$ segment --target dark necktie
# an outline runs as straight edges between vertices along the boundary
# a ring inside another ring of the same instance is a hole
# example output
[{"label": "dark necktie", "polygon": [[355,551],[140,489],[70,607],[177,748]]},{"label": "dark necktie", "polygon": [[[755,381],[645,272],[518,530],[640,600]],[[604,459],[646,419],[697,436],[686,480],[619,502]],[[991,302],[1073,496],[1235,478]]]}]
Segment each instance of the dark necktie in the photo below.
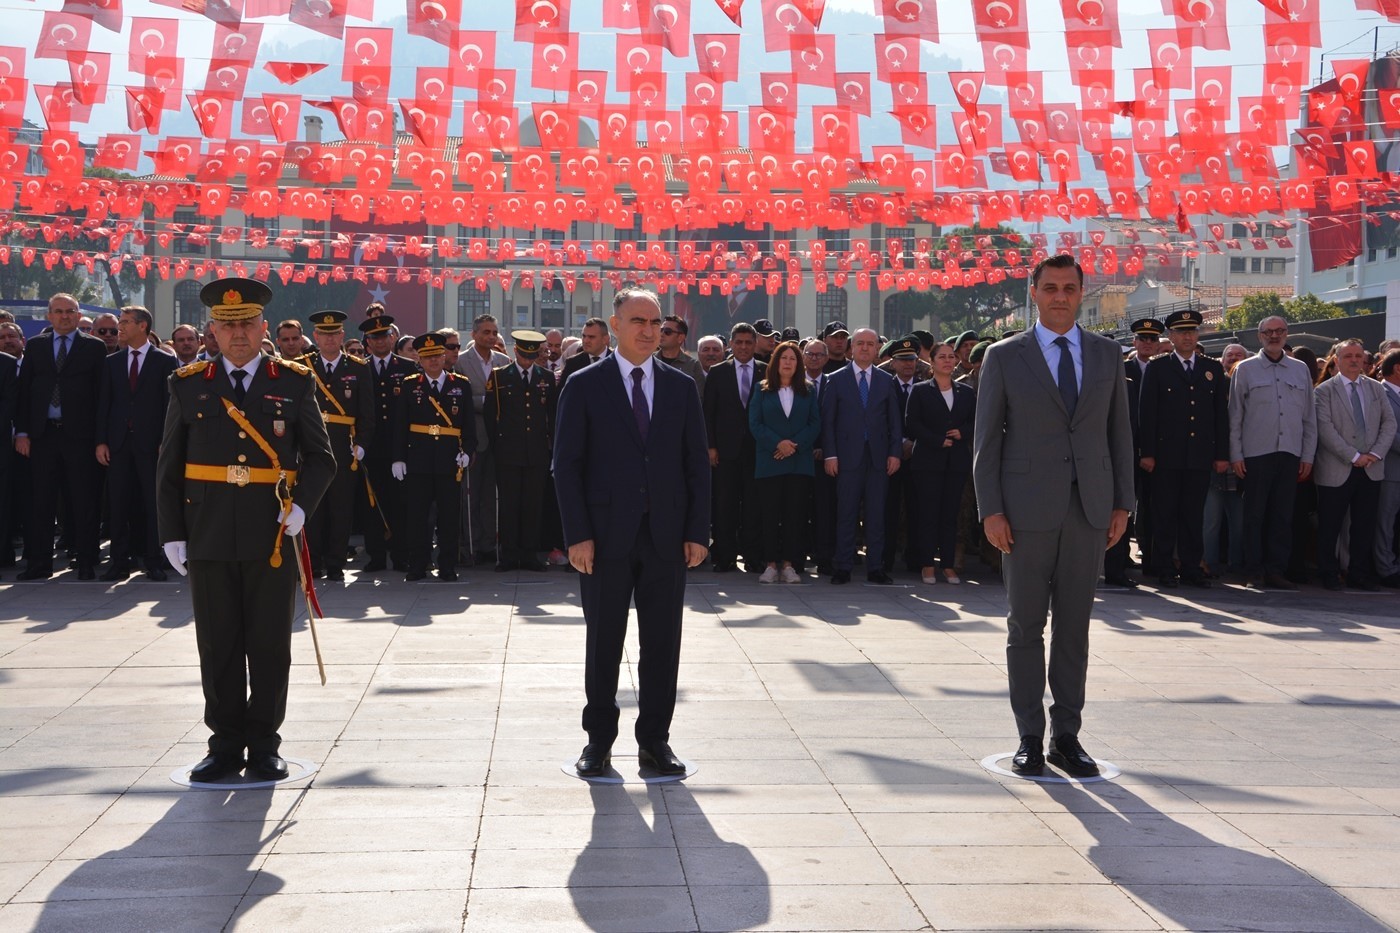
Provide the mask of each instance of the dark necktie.
[{"label": "dark necktie", "polygon": [[1363,448],[1367,446],[1366,441],[1366,428],[1364,411],[1358,391],[1357,381],[1352,381],[1350,385],[1350,398],[1354,421],[1353,442],[1356,449],[1364,452]]},{"label": "dark necktie", "polygon": [[129,373],[129,383],[130,391],[134,394],[136,390],[139,373],[139,369],[140,351],[133,350],[131,353],[131,363]]},{"label": "dark necktie", "polygon": [[50,406],[56,409],[61,409],[61,389],[60,385],[61,375],[65,365],[68,353],[68,335],[61,335],[59,339],[59,347],[55,359],[56,378],[51,395]]},{"label": "dark necktie", "polygon": [[646,398],[642,386],[645,371],[640,367],[636,367],[631,371],[632,383],[632,390],[631,394],[633,411],[640,435],[645,444],[649,430],[650,418]]},{"label": "dark necktie", "polygon": [[231,376],[234,380],[234,393],[235,401],[241,406],[245,400],[246,394],[244,383],[247,373],[241,369],[236,369],[231,372]]},{"label": "dark necktie", "polygon": [[1189,378],[1192,371],[1192,359],[1188,358],[1183,361],[1186,373]]},{"label": "dark necktie", "polygon": [[868,404],[869,394],[869,385],[866,370],[860,372],[858,384],[859,396],[862,408],[866,408]]},{"label": "dark necktie", "polygon": [[1058,388],[1068,414],[1072,417],[1074,413],[1079,393],[1068,338],[1063,335],[1053,340],[1060,350],[1057,375]]},{"label": "dark necktie", "polygon": [[746,408],[749,402],[752,388],[751,377],[748,364],[740,364],[740,393],[742,405]]},{"label": "dark necktie", "polygon": [[910,384],[906,383],[900,383],[901,399],[901,413],[907,412],[907,407],[909,400],[911,388]]}]

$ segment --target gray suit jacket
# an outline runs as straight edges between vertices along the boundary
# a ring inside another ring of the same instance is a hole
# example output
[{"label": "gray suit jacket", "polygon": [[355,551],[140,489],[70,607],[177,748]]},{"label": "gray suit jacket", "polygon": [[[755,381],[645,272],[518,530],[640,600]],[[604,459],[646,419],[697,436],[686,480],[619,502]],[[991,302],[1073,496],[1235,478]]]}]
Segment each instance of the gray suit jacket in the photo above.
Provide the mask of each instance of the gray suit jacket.
[{"label": "gray suit jacket", "polygon": [[493,369],[513,363],[513,358],[493,349],[490,362],[483,361],[470,342],[470,338],[464,335],[463,339],[467,341],[459,355],[455,368],[458,373],[467,376],[471,385],[473,410],[475,414],[476,451],[485,451],[489,446],[489,437],[485,425],[483,411],[486,386]]},{"label": "gray suit jacket", "polygon": [[1393,413],[1396,417],[1398,426],[1397,433],[1384,457],[1385,478],[1386,482],[1400,482],[1400,394],[1385,387],[1384,394],[1390,405]]},{"label": "gray suit jacket", "polygon": [[1314,482],[1320,486],[1335,487],[1344,484],[1353,469],[1352,460],[1359,453],[1374,453],[1383,459],[1366,467],[1366,477],[1378,481],[1384,478],[1385,459],[1395,437],[1397,428],[1396,415],[1384,394],[1386,390],[1379,382],[1364,376],[1359,379],[1359,386],[1366,423],[1364,433],[1366,444],[1359,452],[1352,441],[1354,420],[1349,391],[1340,376],[1333,376],[1315,388],[1315,408],[1318,442],[1313,474]]},{"label": "gray suit jacket", "polygon": [[[1048,531],[1063,525],[1073,496],[1077,495],[1089,524],[1096,528],[1108,528],[1113,509],[1133,510],[1134,504],[1133,448],[1122,357],[1116,341],[1082,331],[1082,382],[1073,420],[1068,413],[1032,329],[990,347],[980,371],[974,441],[974,480],[980,516],[1004,514],[1014,531]],[[1077,484],[1071,484],[1071,459],[1077,474]]]}]

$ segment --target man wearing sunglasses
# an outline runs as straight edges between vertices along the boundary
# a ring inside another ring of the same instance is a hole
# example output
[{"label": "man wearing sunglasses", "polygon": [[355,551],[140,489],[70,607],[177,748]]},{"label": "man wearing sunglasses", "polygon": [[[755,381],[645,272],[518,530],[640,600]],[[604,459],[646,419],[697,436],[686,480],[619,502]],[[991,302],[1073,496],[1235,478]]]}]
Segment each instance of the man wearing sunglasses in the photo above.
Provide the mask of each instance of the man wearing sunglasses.
[{"label": "man wearing sunglasses", "polygon": [[659,344],[655,356],[658,360],[691,376],[696,384],[699,395],[702,399],[706,375],[703,367],[698,360],[690,356],[683,350],[688,334],[688,326],[682,318],[676,315],[665,316],[660,331]]},{"label": "man wearing sunglasses", "polygon": [[121,342],[119,332],[119,320],[115,315],[108,313],[103,313],[94,318],[91,332],[93,336],[99,337],[106,346],[108,354],[116,352],[121,348]]}]

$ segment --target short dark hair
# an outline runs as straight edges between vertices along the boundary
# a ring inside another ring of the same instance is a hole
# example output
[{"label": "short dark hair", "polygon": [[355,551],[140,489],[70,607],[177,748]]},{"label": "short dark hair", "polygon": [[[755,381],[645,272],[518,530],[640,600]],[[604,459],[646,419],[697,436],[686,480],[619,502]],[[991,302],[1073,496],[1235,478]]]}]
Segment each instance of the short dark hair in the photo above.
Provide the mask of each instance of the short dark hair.
[{"label": "short dark hair", "polygon": [[387,314],[387,309],[383,303],[377,301],[371,303],[366,307],[365,312],[366,317],[369,317]]},{"label": "short dark hair", "polygon": [[484,313],[474,318],[472,324],[472,329],[474,333],[482,324],[489,323],[495,324],[498,321],[494,315],[488,313]]},{"label": "short dark hair", "polygon": [[1400,350],[1391,350],[1385,354],[1380,363],[1379,367],[1379,371],[1382,378],[1387,378],[1393,374],[1400,365]]},{"label": "short dark hair", "polygon": [[300,333],[304,329],[300,321],[295,319],[286,319],[280,322],[279,322],[276,328],[276,332],[280,333],[283,328],[293,327]]},{"label": "short dark hair", "polygon": [[144,325],[145,330],[149,335],[153,322],[153,316],[149,310],[143,306],[135,305],[129,305],[121,307],[118,314],[130,314],[134,317],[138,324]]},{"label": "short dark hair", "polygon": [[1084,270],[1072,255],[1060,253],[1043,259],[1036,265],[1032,273],[1032,286],[1038,285],[1042,271],[1047,268],[1060,269],[1073,268],[1077,273],[1080,286],[1082,287],[1084,279]]},{"label": "short dark hair", "polygon": [[605,334],[610,332],[610,328],[608,322],[604,319],[600,317],[589,317],[584,323],[582,329],[592,326],[596,326],[601,328]]},{"label": "short dark hair", "polygon": [[737,322],[731,329],[729,337],[731,342],[737,334],[747,334],[757,340],[757,332],[755,328],[752,324],[745,322]]},{"label": "short dark hair", "polygon": [[664,322],[674,324],[684,336],[688,336],[688,325],[682,317],[673,314],[662,317]]}]

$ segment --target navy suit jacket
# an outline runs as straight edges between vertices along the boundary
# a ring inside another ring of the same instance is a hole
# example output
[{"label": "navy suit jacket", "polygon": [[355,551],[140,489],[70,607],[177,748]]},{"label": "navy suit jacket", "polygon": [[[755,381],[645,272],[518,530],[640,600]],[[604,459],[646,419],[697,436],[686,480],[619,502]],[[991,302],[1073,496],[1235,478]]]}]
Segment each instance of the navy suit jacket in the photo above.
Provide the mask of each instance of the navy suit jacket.
[{"label": "navy suit jacket", "polygon": [[168,378],[180,365],[174,356],[151,347],[144,351],[135,393],[131,391],[129,378],[130,350],[124,346],[120,351],[107,356],[99,387],[96,444],[107,444],[114,454],[129,441],[137,445],[137,450],[155,457],[163,432],[164,420],[169,398]]},{"label": "navy suit jacket", "polygon": [[62,373],[57,372],[54,356],[54,335],[50,332],[34,337],[28,342],[19,380],[19,400],[15,417],[15,430],[35,440],[47,433],[48,406],[56,382],[60,385],[64,426],[71,439],[91,441],[95,435],[98,387],[107,354],[106,344],[98,338],[75,331],[70,336],[69,351]]},{"label": "navy suit jacket", "polygon": [[569,375],[558,404],[553,462],[554,478],[566,543],[570,545],[593,540],[596,558],[617,558],[629,555],[644,521],[648,523],[656,551],[684,561],[684,542],[708,543],[710,522],[710,471],[704,422],[694,381],[688,375],[664,365],[653,365],[654,388],[648,437],[643,443],[621,375],[619,355],[612,356]]},{"label": "navy suit jacket", "polygon": [[[976,392],[964,383],[952,383],[953,405],[949,410],[935,380],[915,384],[911,394],[906,419],[906,434],[916,442],[908,468],[915,471],[958,472],[970,473],[972,469],[972,442],[975,426]],[[950,446],[944,446],[947,431],[955,428],[960,431],[962,437]]]},{"label": "navy suit jacket", "polygon": [[825,458],[837,458],[853,468],[858,463],[868,442],[872,463],[883,469],[885,458],[902,456],[903,420],[895,377],[873,367],[869,371],[870,382],[868,404],[862,408],[854,362],[829,376],[821,398],[823,428],[820,447]]}]

